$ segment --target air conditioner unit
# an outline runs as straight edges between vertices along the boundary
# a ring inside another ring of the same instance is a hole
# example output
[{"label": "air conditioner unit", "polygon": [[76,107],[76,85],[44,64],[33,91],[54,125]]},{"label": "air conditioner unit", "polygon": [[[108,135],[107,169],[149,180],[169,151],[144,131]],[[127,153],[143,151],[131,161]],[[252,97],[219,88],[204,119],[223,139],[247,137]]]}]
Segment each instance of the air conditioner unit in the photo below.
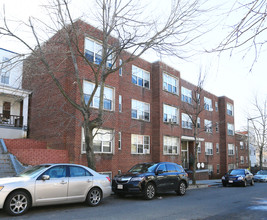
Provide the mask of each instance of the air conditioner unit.
[{"label": "air conditioner unit", "polygon": [[149,150],[148,149],[144,149],[144,153],[147,154],[149,154]]},{"label": "air conditioner unit", "polygon": [[143,120],[143,115],[139,115],[139,119],[142,120]]},{"label": "air conditioner unit", "polygon": [[171,123],[172,123],[172,119],[169,119],[168,122]]}]

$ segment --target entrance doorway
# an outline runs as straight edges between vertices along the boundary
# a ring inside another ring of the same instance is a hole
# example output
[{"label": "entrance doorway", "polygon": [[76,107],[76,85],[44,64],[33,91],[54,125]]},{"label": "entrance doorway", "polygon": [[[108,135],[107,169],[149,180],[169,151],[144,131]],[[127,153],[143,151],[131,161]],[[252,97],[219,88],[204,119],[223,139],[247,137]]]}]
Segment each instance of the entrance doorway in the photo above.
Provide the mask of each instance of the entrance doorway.
[{"label": "entrance doorway", "polygon": [[181,141],[181,154],[182,166],[185,168],[189,169],[189,161],[188,146],[189,146],[188,141]]}]

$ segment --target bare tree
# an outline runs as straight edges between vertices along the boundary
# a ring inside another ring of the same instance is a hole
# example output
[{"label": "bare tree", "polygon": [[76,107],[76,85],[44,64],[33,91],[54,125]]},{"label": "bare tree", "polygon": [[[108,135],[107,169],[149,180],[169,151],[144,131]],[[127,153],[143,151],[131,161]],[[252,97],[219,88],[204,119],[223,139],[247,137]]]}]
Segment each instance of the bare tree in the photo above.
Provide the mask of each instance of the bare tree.
[{"label": "bare tree", "polygon": [[267,98],[261,102],[259,101],[258,97],[255,97],[253,105],[254,107],[253,115],[254,116],[250,115],[248,117],[252,124],[252,132],[254,136],[256,145],[256,152],[258,153],[259,157],[259,161],[260,169],[262,169],[263,159],[263,153],[267,148]]},{"label": "bare tree", "polygon": [[181,109],[188,117],[192,125],[194,139],[193,156],[192,161],[193,159],[193,169],[192,184],[195,185],[196,183],[196,177],[197,161],[198,155],[199,137],[200,139],[199,134],[205,130],[206,129],[200,128],[200,115],[202,111],[203,113],[204,107],[204,103],[202,102],[204,94],[203,93],[203,86],[205,81],[206,75],[202,76],[201,71],[198,77],[198,83],[196,87],[192,91],[192,99],[187,102],[182,102]]},{"label": "bare tree", "polygon": [[[98,37],[101,41],[97,59],[91,59],[84,52],[84,47],[80,45],[84,41],[84,36],[82,32],[83,22],[80,20],[73,20],[70,11],[68,0],[54,0],[52,4],[46,6],[52,21],[48,24],[42,20],[30,17],[28,23],[24,24],[31,32],[35,42],[34,47],[21,35],[12,30],[9,25],[8,19],[4,18],[4,24],[0,29],[0,35],[14,38],[28,48],[31,54],[27,59],[31,69],[36,69],[35,73],[39,73],[50,76],[59,90],[59,91],[72,106],[82,114],[82,125],[84,129],[84,133],[88,166],[95,170],[95,163],[93,141],[94,136],[93,129],[101,127],[105,119],[103,110],[104,96],[104,91],[106,80],[112,74],[117,71],[124,65],[136,59],[149,50],[153,50],[160,54],[171,54],[183,58],[185,46],[189,44],[203,34],[197,32],[199,27],[197,19],[204,12],[201,8],[201,1],[197,0],[191,1],[173,1],[168,14],[165,18],[155,17],[151,19],[151,13],[145,17],[145,10],[136,7],[135,1],[109,0],[96,0],[96,7],[94,10],[97,17],[99,33]],[[81,60],[90,67],[88,74],[92,76],[95,85],[89,98],[84,96],[82,71],[78,60]],[[72,94],[63,86],[64,77],[69,77],[73,80],[73,84],[77,85],[80,97],[79,102],[73,98]],[[99,106],[97,110],[92,110],[91,105],[95,95],[99,90]],[[67,60],[71,60],[71,68],[66,72],[63,71],[62,64]],[[44,33],[56,33],[53,37],[48,40],[43,40]],[[47,29],[41,33],[40,26],[44,26]],[[54,58],[58,61],[56,66]],[[40,66],[44,68],[40,71]],[[122,62],[118,61],[122,58]]]}]

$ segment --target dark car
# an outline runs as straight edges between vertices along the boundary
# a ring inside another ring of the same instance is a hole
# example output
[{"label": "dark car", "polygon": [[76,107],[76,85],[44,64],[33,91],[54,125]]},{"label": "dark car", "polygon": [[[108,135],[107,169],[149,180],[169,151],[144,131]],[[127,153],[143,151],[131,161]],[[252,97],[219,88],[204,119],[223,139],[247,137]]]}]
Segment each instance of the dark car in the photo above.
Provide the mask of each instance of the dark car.
[{"label": "dark car", "polygon": [[138,164],[134,166],[125,174],[115,176],[112,182],[112,190],[116,195],[121,196],[127,194],[140,194],[144,196],[147,200],[153,199],[156,193],[170,191],[175,191],[179,195],[184,195],[188,186],[188,174],[184,171],[183,167],[175,163],[165,162],[158,163],[144,163]]},{"label": "dark car", "polygon": [[222,183],[224,187],[228,185],[228,184],[230,185],[237,184],[241,185],[245,187],[249,184],[253,186],[254,184],[254,180],[253,175],[249,170],[245,169],[230,169],[222,178]]}]

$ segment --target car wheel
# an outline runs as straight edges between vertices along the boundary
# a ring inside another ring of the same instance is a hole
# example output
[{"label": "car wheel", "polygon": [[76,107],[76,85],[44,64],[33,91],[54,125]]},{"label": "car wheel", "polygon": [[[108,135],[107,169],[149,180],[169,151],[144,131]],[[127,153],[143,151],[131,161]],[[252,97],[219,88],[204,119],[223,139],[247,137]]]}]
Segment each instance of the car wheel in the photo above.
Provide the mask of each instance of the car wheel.
[{"label": "car wheel", "polygon": [[144,193],[144,195],[145,199],[150,200],[154,198],[156,193],[156,189],[154,184],[152,183],[148,183],[145,188]]},{"label": "car wheel", "polygon": [[251,186],[254,186],[254,180],[252,178],[251,182]]},{"label": "car wheel", "polygon": [[245,179],[243,183],[243,187],[246,187],[247,185],[247,180]]},{"label": "car wheel", "polygon": [[30,206],[30,199],[29,195],[25,192],[21,191],[15,191],[8,196],[4,205],[4,210],[10,215],[14,216],[18,216],[23,214],[26,213]]},{"label": "car wheel", "polygon": [[87,196],[87,202],[89,206],[98,206],[100,203],[102,199],[102,193],[100,189],[98,188],[92,188],[89,192]]},{"label": "car wheel", "polygon": [[176,192],[177,194],[182,196],[185,195],[186,191],[186,185],[184,181],[182,181],[179,183],[178,190]]}]

